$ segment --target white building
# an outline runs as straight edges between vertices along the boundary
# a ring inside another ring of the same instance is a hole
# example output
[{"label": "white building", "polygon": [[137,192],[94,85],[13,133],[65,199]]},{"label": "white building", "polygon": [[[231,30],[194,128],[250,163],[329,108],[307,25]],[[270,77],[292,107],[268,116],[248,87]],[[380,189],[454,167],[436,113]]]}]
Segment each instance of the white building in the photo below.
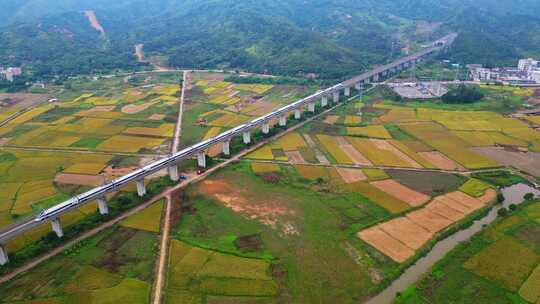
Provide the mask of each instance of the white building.
[{"label": "white building", "polygon": [[0,68],[0,77],[7,80],[13,83],[14,77],[19,76],[22,74],[22,69],[20,68],[14,67],[10,67],[6,69]]},{"label": "white building", "polygon": [[529,59],[523,59],[519,60],[518,65],[518,70],[525,73],[529,73],[538,68],[539,61],[535,60],[531,58],[527,58]]}]

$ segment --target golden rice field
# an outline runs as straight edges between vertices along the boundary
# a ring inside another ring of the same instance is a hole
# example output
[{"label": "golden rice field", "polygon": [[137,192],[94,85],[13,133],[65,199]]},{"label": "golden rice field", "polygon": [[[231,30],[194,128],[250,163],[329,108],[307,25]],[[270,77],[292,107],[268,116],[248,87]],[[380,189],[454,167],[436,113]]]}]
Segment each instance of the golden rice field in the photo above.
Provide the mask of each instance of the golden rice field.
[{"label": "golden rice field", "polygon": [[348,127],[346,128],[347,132],[347,135],[354,136],[358,136],[371,137],[376,138],[391,139],[392,137],[385,127],[381,125],[370,125],[372,126],[358,127]]},{"label": "golden rice field", "polygon": [[385,166],[402,167],[411,167],[410,163],[409,163],[402,158],[391,150],[385,149],[378,147],[377,143],[369,139],[364,138],[348,137],[347,139],[353,146],[357,150],[374,164],[379,165]]},{"label": "golden rice field", "polygon": [[165,140],[157,138],[141,137],[121,135],[115,135],[106,140],[97,146],[97,150],[115,152],[128,152],[135,153],[142,149],[152,149],[161,145]]},{"label": "golden rice field", "polygon": [[252,162],[251,164],[251,168],[254,173],[265,173],[276,172],[280,172],[280,166],[276,164],[268,163],[264,163]]},{"label": "golden rice field", "polygon": [[166,124],[161,124],[158,128],[136,127],[126,129],[123,133],[133,135],[158,136],[156,137],[172,137],[174,134],[175,129],[175,125],[174,124],[164,123]]},{"label": "golden rice field", "polygon": [[273,147],[280,148],[284,150],[285,151],[293,151],[301,149],[299,148],[303,148],[307,147],[307,145],[304,139],[299,133],[295,132],[291,132],[281,137],[274,142],[272,144]]},{"label": "golden rice field", "polygon": [[525,119],[535,124],[535,125],[540,126],[540,115],[536,115],[534,116],[526,116]]},{"label": "golden rice field", "polygon": [[346,115],[344,119],[344,124],[347,125],[356,125],[361,123],[362,122],[362,118],[360,116]]},{"label": "golden rice field", "polygon": [[208,125],[218,127],[234,127],[242,124],[250,120],[250,117],[245,115],[232,113],[226,111],[223,115],[218,118],[214,120],[209,122]]},{"label": "golden rice field", "polygon": [[204,140],[206,140],[214,137],[220,134],[222,129],[219,127],[211,127],[206,133],[203,139]]},{"label": "golden rice field", "polygon": [[340,148],[338,143],[334,137],[322,134],[317,134],[316,137],[321,144],[328,153],[335,159],[337,163],[344,164],[354,164],[350,157]]},{"label": "golden rice field", "polygon": [[135,214],[120,222],[120,226],[157,233],[159,233],[161,225],[161,220],[162,212],[164,204],[164,198],[141,211]]},{"label": "golden rice field", "polygon": [[411,208],[408,204],[395,198],[392,196],[365,182],[354,182],[356,183],[346,184],[342,186],[349,191],[359,193],[382,207],[390,212],[394,214],[400,213],[407,210]]}]

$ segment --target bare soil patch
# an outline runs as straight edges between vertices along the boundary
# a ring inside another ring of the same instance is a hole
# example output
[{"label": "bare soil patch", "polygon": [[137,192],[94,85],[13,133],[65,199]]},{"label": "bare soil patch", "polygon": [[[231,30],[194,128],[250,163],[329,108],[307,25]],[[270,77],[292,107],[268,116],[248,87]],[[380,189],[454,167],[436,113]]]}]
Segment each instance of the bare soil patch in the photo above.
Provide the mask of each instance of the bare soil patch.
[{"label": "bare soil patch", "polygon": [[123,107],[122,107],[121,111],[126,114],[135,114],[145,110],[154,104],[155,103],[147,103],[143,104],[130,104]]},{"label": "bare soil patch", "polygon": [[496,147],[481,147],[477,148],[472,148],[473,151],[481,154],[487,157],[507,166],[512,166],[520,170],[525,171],[531,174],[536,176],[540,176],[540,153],[528,152],[515,152],[504,150],[504,148]]},{"label": "bare soil patch", "polygon": [[446,196],[461,205],[465,207],[466,212],[470,213],[484,206],[484,204],[478,199],[470,196],[460,191],[454,191],[456,192],[448,193]]},{"label": "bare soil patch", "polygon": [[359,232],[357,235],[360,239],[364,241],[383,253],[395,261],[400,263],[405,261],[409,258],[413,256],[415,252],[411,249],[399,241],[395,239],[376,226]]},{"label": "bare soil patch", "polygon": [[432,202],[428,204],[426,208],[429,210],[454,222],[461,220],[465,215],[464,213],[458,211],[444,203],[444,201],[439,198],[441,197],[436,197]]},{"label": "bare soil patch", "polygon": [[378,225],[380,229],[384,231],[394,238],[398,240],[404,244],[411,249],[416,250],[423,246],[434,234],[411,221],[405,217],[401,217]]},{"label": "bare soil patch", "polygon": [[461,204],[457,201],[451,198],[451,196],[447,194],[447,195],[440,196],[436,198],[436,200],[457,211],[457,212],[465,214],[465,215],[469,213],[470,211],[469,207],[466,206]]},{"label": "bare soil patch", "polygon": [[166,116],[165,114],[154,114],[147,118],[150,120],[159,121],[163,120]]},{"label": "bare soil patch", "polygon": [[411,189],[401,184],[396,181],[391,179],[386,179],[388,180],[375,181],[371,183],[373,185],[383,191],[403,201],[412,206],[418,206],[422,205],[430,200],[429,196]]},{"label": "bare soil patch", "polygon": [[144,59],[144,51],[143,53],[144,44],[138,44],[136,45],[135,46],[135,53],[138,62],[142,62]]},{"label": "bare soil patch", "polygon": [[270,102],[264,101],[259,101],[258,104],[258,108],[247,113],[248,115],[253,116],[261,116],[265,114],[270,112],[276,108],[276,104]]},{"label": "bare soil patch", "polygon": [[93,10],[87,10],[83,12],[89,21],[91,26],[96,30],[100,32],[102,36],[105,36],[106,34],[104,29],[99,22],[95,13]]},{"label": "bare soil patch", "polygon": [[86,113],[105,112],[109,112],[114,110],[115,106],[96,106],[96,107],[89,109],[83,112]]},{"label": "bare soil patch", "polygon": [[440,231],[452,224],[452,221],[438,214],[433,212],[426,208],[414,211],[407,214],[406,217],[418,225],[433,233]]},{"label": "bare soil patch", "polygon": [[54,180],[56,183],[67,184],[87,186],[98,186],[103,184],[105,180],[104,176],[98,175],[93,175],[73,174],[61,173],[56,176]]},{"label": "bare soil patch", "polygon": [[301,154],[299,151],[285,151],[284,153],[288,158],[290,163],[295,164],[301,164],[306,163]]},{"label": "bare soil patch", "polygon": [[418,154],[422,157],[424,158],[435,166],[439,169],[444,170],[464,170],[464,168],[438,151],[434,151],[432,152],[419,152]]},{"label": "bare soil patch", "polygon": [[244,214],[251,219],[254,219],[277,230],[279,222],[281,227],[283,234],[292,234],[297,233],[293,225],[282,220],[295,214],[292,210],[285,205],[291,201],[289,199],[281,197],[277,194],[271,196],[259,197],[255,197],[257,194],[250,193],[249,187],[238,187],[224,180],[205,180],[199,184],[198,190],[200,193],[210,197],[220,202],[229,208],[236,212]]},{"label": "bare soil patch", "polygon": [[352,183],[366,180],[367,178],[361,169],[343,168],[338,168],[340,167],[336,168],[336,169],[338,173],[346,183]]},{"label": "bare soil patch", "polygon": [[465,178],[454,174],[441,172],[423,172],[408,170],[398,170],[388,169],[390,170],[385,170],[393,179],[411,189],[431,196],[440,195],[456,189],[464,182]]},{"label": "bare soil patch", "polygon": [[16,105],[22,108],[26,108],[48,100],[50,96],[46,94],[17,93],[0,93],[0,111],[4,107],[8,107]]}]

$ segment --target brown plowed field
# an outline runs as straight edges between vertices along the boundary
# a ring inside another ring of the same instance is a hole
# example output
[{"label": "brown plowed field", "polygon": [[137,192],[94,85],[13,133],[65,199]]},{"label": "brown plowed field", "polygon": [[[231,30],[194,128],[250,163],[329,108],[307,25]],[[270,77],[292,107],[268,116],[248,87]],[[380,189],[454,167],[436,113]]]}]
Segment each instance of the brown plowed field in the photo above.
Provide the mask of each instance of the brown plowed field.
[{"label": "brown plowed field", "polygon": [[433,212],[426,208],[425,208],[411,212],[406,215],[407,218],[431,232],[435,233],[444,229],[452,224],[452,221],[444,217]]},{"label": "brown plowed field", "polygon": [[306,163],[299,151],[286,151],[285,154],[288,158],[290,163],[295,164],[299,164]]},{"label": "brown plowed field", "polygon": [[405,261],[409,258],[413,256],[415,252],[411,249],[395,239],[383,231],[379,228],[375,226],[368,229],[361,231],[356,235],[361,239],[386,255],[395,261],[400,263]]},{"label": "brown plowed field", "polygon": [[73,174],[69,174],[61,173],[56,176],[54,181],[58,183],[65,184],[79,185],[86,186],[98,186],[103,185],[104,181],[104,176],[98,175],[91,175]]},{"label": "brown plowed field", "polygon": [[359,181],[363,181],[367,179],[367,178],[361,169],[341,168],[336,168],[337,171],[342,178],[346,183],[353,183]]},{"label": "brown plowed field", "polygon": [[371,182],[371,184],[383,191],[407,203],[412,206],[419,206],[429,201],[430,197],[422,193],[413,190],[401,184],[394,180],[388,179],[386,180]]},{"label": "brown plowed field", "polygon": [[465,215],[465,214],[458,211],[450,207],[437,198],[436,198],[429,204],[428,204],[426,208],[431,211],[448,219],[454,222],[461,220]]},{"label": "brown plowed field", "polygon": [[446,196],[459,203],[467,208],[467,212],[472,212],[484,206],[484,203],[483,203],[478,199],[470,196],[460,191],[454,191],[456,192],[448,193]]},{"label": "brown plowed field", "polygon": [[433,235],[432,233],[411,221],[405,217],[400,217],[384,223],[378,225],[379,228],[408,247],[414,250],[416,250],[423,246]]},{"label": "brown plowed field", "polygon": [[434,152],[419,152],[418,154],[422,157],[424,158],[438,168],[444,170],[463,170],[463,167],[459,165],[441,153],[437,151],[432,151]]},{"label": "brown plowed field", "polygon": [[467,214],[470,212],[470,208],[453,199],[447,194],[447,195],[437,197],[437,201],[438,201],[455,210],[460,213]]}]

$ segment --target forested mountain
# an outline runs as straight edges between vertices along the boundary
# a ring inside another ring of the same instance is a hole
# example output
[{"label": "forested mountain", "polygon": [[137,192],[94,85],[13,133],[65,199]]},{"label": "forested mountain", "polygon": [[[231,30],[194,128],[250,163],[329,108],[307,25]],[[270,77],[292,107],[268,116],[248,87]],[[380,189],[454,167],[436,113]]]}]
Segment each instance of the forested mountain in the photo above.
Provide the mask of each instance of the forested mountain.
[{"label": "forested mountain", "polygon": [[[162,56],[170,66],[192,68],[235,68],[280,74],[314,73],[326,78],[339,78],[355,73],[368,66],[384,62],[401,55],[405,47],[414,47],[451,31],[459,32],[460,36],[449,52],[443,56],[465,63],[482,63],[492,65],[513,64],[520,56],[540,56],[540,1],[534,0],[362,0],[138,0],[0,0],[0,65],[28,65],[39,75],[90,73],[141,66],[134,58],[134,44],[143,43],[145,54],[152,56]],[[83,14],[83,10],[93,10],[106,33],[105,37],[94,29]]]}]

